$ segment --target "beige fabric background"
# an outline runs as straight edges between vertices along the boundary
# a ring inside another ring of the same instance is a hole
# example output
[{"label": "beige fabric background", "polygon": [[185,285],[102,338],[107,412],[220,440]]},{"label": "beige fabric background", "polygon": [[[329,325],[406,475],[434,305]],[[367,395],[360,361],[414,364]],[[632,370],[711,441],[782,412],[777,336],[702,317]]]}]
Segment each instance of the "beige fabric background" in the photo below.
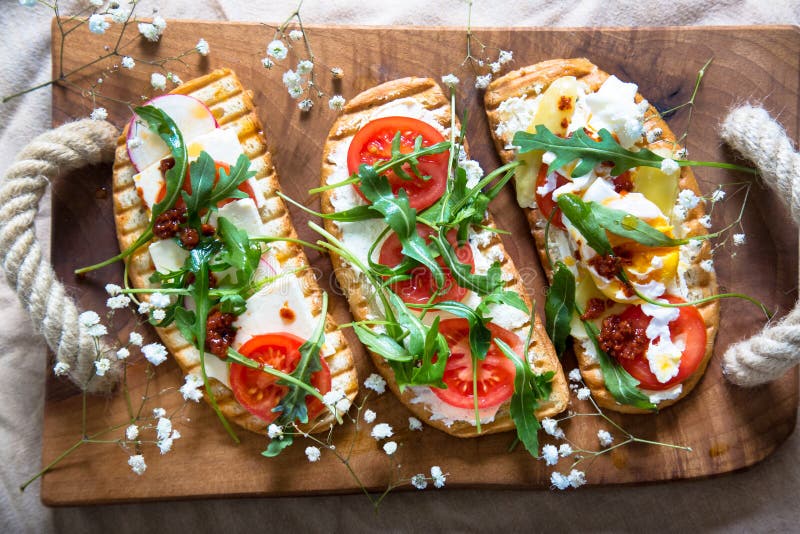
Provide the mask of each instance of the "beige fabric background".
[{"label": "beige fabric background", "polygon": [[[346,496],[163,503],[49,510],[40,504],[38,482],[22,495],[16,488],[40,463],[45,348],[7,286],[0,281],[0,308],[6,312],[0,325],[0,481],[0,530],[7,532],[134,532],[167,531],[202,532],[220,530],[229,532],[289,529],[303,531],[471,531],[491,529],[498,531],[563,530],[634,531],[797,531],[800,517],[796,503],[800,488],[800,435],[796,434],[775,454],[760,465],[745,472],[709,480],[636,487],[586,488],[568,493],[503,491],[447,491],[392,494],[376,516],[363,496]],[[473,11],[474,26],[567,26],[760,24],[800,24],[800,0],[615,1],[611,0],[528,2],[477,1]],[[17,0],[0,0],[0,96],[46,79],[50,76],[50,12],[40,6],[33,9],[19,6]],[[307,0],[303,8],[304,21],[314,23],[397,25],[464,25],[466,16],[466,2],[457,0],[407,0],[403,1]],[[167,18],[197,18],[221,20],[280,21],[294,8],[294,0],[163,0],[159,12]],[[19,148],[50,125],[50,91],[43,90],[0,106],[0,173],[9,165]],[[45,198],[37,225],[46,250],[49,236],[49,198]],[[89,0],[64,1],[66,14]],[[138,13],[145,15],[158,3],[144,0]]]}]

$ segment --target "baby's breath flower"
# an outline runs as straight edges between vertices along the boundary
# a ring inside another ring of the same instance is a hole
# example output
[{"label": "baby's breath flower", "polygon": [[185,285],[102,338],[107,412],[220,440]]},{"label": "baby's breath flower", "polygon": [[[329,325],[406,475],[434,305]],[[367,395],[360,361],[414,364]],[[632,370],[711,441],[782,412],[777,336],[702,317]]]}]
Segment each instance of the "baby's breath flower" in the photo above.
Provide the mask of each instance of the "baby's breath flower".
[{"label": "baby's breath flower", "polygon": [[283,432],[282,428],[274,424],[270,424],[267,431],[269,439],[278,439],[283,436]]},{"label": "baby's breath flower", "polygon": [[713,262],[714,261],[710,259],[706,259],[706,260],[701,261],[699,265],[701,269],[702,269],[707,272],[712,272],[714,268]]},{"label": "baby's breath flower", "polygon": [[603,429],[600,429],[597,434],[598,439],[601,446],[606,447],[610,446],[614,440],[613,436],[607,431]]},{"label": "baby's breath flower", "polygon": [[126,307],[130,304],[131,300],[127,295],[121,294],[116,296],[108,298],[106,304],[108,308],[113,309],[122,309]]},{"label": "baby's breath flower", "polygon": [[570,482],[568,477],[558,472],[554,471],[551,475],[550,480],[552,486],[559,490],[565,490],[570,486]]},{"label": "baby's breath flower", "polygon": [[370,409],[366,409],[363,415],[363,418],[366,423],[373,423],[376,418],[376,413],[372,410]]},{"label": "baby's breath flower", "polygon": [[274,66],[274,62],[270,59],[266,57],[265,57],[261,59],[261,62],[264,68],[269,69],[270,69]]},{"label": "baby's breath flower", "polygon": [[487,73],[486,75],[480,76],[477,77],[475,83],[475,88],[481,90],[486,89],[493,78],[491,73]]},{"label": "baby's breath flower", "polygon": [[414,487],[419,490],[422,490],[426,488],[428,483],[426,478],[424,474],[420,473],[415,475],[411,477],[410,481],[413,486]]},{"label": "baby's breath flower", "polygon": [[578,388],[576,395],[579,400],[587,400],[591,396],[591,392],[589,388],[587,387],[583,387],[579,389]]},{"label": "baby's breath flower", "polygon": [[568,376],[570,381],[575,382],[579,382],[583,379],[582,378],[579,368],[575,368],[570,371]]},{"label": "baby's breath flower", "polygon": [[105,325],[97,324],[87,328],[87,332],[90,336],[95,337],[99,337],[103,336],[107,334],[107,329]]},{"label": "baby's breath flower", "polygon": [[498,62],[502,65],[512,61],[513,59],[513,52],[511,51],[501,50],[498,57]]},{"label": "baby's breath flower", "polygon": [[409,424],[409,429],[413,431],[422,431],[423,427],[423,426],[420,420],[415,417],[410,417],[408,418]]},{"label": "baby's breath flower", "polygon": [[546,418],[541,421],[542,427],[548,435],[552,436],[558,439],[563,439],[565,436],[564,431],[558,427],[558,422],[551,418]]},{"label": "baby's breath flower", "polygon": [[163,321],[166,317],[166,311],[162,309],[157,309],[152,312],[152,317],[153,321],[158,322],[159,322]]},{"label": "baby's breath flower", "polygon": [[688,189],[684,189],[679,192],[678,198],[678,204],[684,207],[688,210],[695,208],[699,203],[701,199],[692,190]]},{"label": "baby's breath flower", "polygon": [[138,475],[142,475],[146,470],[147,466],[142,455],[131,455],[128,461],[128,464],[131,468],[134,473]]},{"label": "baby's breath flower", "polygon": [[342,79],[344,75],[344,70],[340,67],[335,67],[331,68],[331,74],[334,79]]},{"label": "baby's breath flower", "polygon": [[124,23],[127,21],[130,14],[130,10],[126,8],[119,6],[114,7],[109,7],[108,12],[111,17],[112,21],[116,23]]},{"label": "baby's breath flower", "polygon": [[128,358],[130,354],[129,350],[127,348],[123,347],[116,352],[117,359],[119,360],[123,360]]},{"label": "baby's breath flower", "polygon": [[166,411],[165,409],[161,407],[156,407],[158,408],[154,408],[152,413],[154,418],[161,418],[165,416],[166,415]]},{"label": "baby's breath flower", "polygon": [[289,87],[301,84],[302,79],[299,73],[294,71],[290,69],[284,72],[282,76],[282,80],[285,86]]},{"label": "baby's breath flower", "polygon": [[653,143],[662,137],[663,133],[663,129],[657,127],[646,132],[646,139],[648,143]]},{"label": "baby's breath flower", "polygon": [[107,109],[103,107],[99,107],[94,109],[90,115],[91,120],[105,120],[108,116]]},{"label": "baby's breath flower", "polygon": [[203,395],[202,391],[200,389],[203,385],[202,378],[192,373],[185,375],[185,383],[181,386],[179,390],[185,400],[190,401],[199,402]]},{"label": "baby's breath flower", "polygon": [[149,302],[145,301],[140,301],[140,302],[137,309],[138,313],[143,314],[147,314],[149,313],[151,309],[151,305]]},{"label": "baby's breath flower", "polygon": [[317,462],[320,458],[321,452],[319,448],[314,446],[309,446],[305,448],[305,453],[307,457],[309,462]]},{"label": "baby's breath flower", "polygon": [[434,486],[438,489],[442,488],[445,484],[446,479],[446,475],[444,474],[439,466],[432,466],[430,471]]},{"label": "baby's breath flower", "polygon": [[139,429],[137,425],[132,424],[126,428],[125,435],[127,440],[132,441],[136,439],[139,435]]},{"label": "baby's breath flower", "polygon": [[147,40],[152,42],[156,42],[160,39],[161,34],[154,24],[148,23],[138,23],[138,29],[139,33]]},{"label": "baby's breath flower", "polygon": [[328,103],[331,110],[339,111],[343,109],[345,102],[345,98],[341,95],[335,95],[330,98]]},{"label": "baby's breath flower", "polygon": [[109,283],[105,285],[105,290],[109,296],[114,296],[118,295],[122,292],[122,288],[118,285]]},{"label": "baby's breath flower", "polygon": [[304,95],[304,91],[301,85],[293,85],[289,87],[288,88],[288,92],[290,96],[294,99],[297,99]]},{"label": "baby's breath flower", "polygon": [[267,55],[271,56],[277,60],[282,60],[286,58],[288,53],[288,49],[284,43],[280,40],[274,40],[267,45]]},{"label": "baby's breath flower", "polygon": [[725,191],[721,189],[716,189],[712,194],[710,198],[711,202],[715,203],[720,201],[724,199],[726,195]]},{"label": "baby's breath flower", "polygon": [[303,39],[303,32],[300,30],[295,29],[289,32],[289,38],[294,41],[298,41],[302,39]]},{"label": "baby's breath flower", "polygon": [[711,228],[712,224],[710,215],[703,215],[699,220],[700,224],[706,228]]},{"label": "baby's breath flower", "polygon": [[446,75],[442,76],[441,80],[443,84],[451,88],[453,88],[458,85],[460,81],[458,77],[457,77],[451,73]]},{"label": "baby's breath flower", "polygon": [[364,386],[368,389],[375,391],[379,395],[384,393],[386,386],[386,382],[380,374],[372,373],[364,382]]},{"label": "baby's breath flower", "polygon": [[67,362],[57,362],[53,368],[53,371],[56,376],[62,376],[68,373],[70,366]]},{"label": "baby's breath flower", "polygon": [[587,483],[586,482],[585,473],[576,469],[572,469],[570,473],[567,478],[570,485],[574,488],[577,488]]},{"label": "baby's breath flower", "polygon": [[393,429],[389,424],[385,423],[381,423],[374,426],[372,430],[371,435],[374,439],[378,440],[388,438],[393,435]]},{"label": "baby's breath flower", "polygon": [[740,246],[746,243],[746,235],[743,233],[737,233],[732,235],[734,245],[736,246]]},{"label": "baby's breath flower", "polygon": [[111,368],[111,361],[107,358],[101,358],[94,362],[96,375],[99,376],[104,376],[106,372]]},{"label": "baby's breath flower", "polygon": [[666,158],[661,161],[660,170],[664,173],[670,175],[677,173],[680,169],[680,166],[676,162],[676,161],[670,158]]},{"label": "baby's breath flower", "polygon": [[346,396],[345,392],[340,389],[334,389],[323,395],[322,402],[332,410],[336,409],[339,411],[346,412],[350,406],[350,401]]},{"label": "baby's breath flower", "polygon": [[143,336],[137,332],[136,333],[135,331],[130,333],[129,337],[129,341],[131,345],[141,346],[143,342]]},{"label": "baby's breath flower", "polygon": [[200,38],[195,47],[198,53],[202,56],[206,56],[210,53],[210,48],[207,41],[203,38]]},{"label": "baby's breath flower", "polygon": [[497,73],[499,72],[501,68],[501,64],[498,62],[491,62],[489,66],[492,73]]},{"label": "baby's breath flower", "polygon": [[161,90],[166,90],[166,78],[163,74],[159,73],[152,73],[150,83],[151,81],[151,85],[154,89]]},{"label": "baby's breath flower", "polygon": [[80,326],[89,327],[96,325],[100,322],[100,318],[98,314],[93,311],[89,310],[80,314],[78,318]]},{"label": "baby's breath flower", "polygon": [[313,69],[314,65],[312,61],[308,60],[302,60],[298,62],[297,69],[298,74],[302,75],[310,73]]},{"label": "baby's breath flower", "polygon": [[384,444],[383,447],[384,452],[388,455],[392,455],[397,450],[398,446],[396,442],[394,441],[389,441]]},{"label": "baby's breath flower", "polygon": [[165,361],[167,356],[167,352],[164,346],[159,343],[152,343],[142,347],[142,352],[148,361],[156,367]]},{"label": "baby's breath flower", "polygon": [[546,465],[551,466],[557,464],[559,457],[558,449],[552,444],[547,444],[542,447],[541,457],[546,463]]},{"label": "baby's breath flower", "polygon": [[96,34],[104,34],[109,27],[110,27],[110,23],[106,21],[106,17],[101,14],[94,14],[89,17],[88,24],[90,32]]},{"label": "baby's breath flower", "polygon": [[674,153],[675,158],[680,159],[682,160],[687,158],[688,156],[688,151],[685,147],[678,150]]},{"label": "baby's breath flower", "polygon": [[170,451],[172,447],[173,443],[173,438],[169,437],[163,439],[159,439],[156,443],[160,450],[160,453],[163,455]]},{"label": "baby's breath flower", "polygon": [[157,434],[157,439],[164,439],[170,436],[172,432],[172,425],[171,420],[167,418],[162,416],[158,420],[156,428]]},{"label": "baby's breath flower", "polygon": [[168,307],[171,303],[170,297],[162,293],[156,292],[150,295],[149,301],[151,306],[157,308],[164,308]]},{"label": "baby's breath flower", "polygon": [[572,448],[569,444],[565,443],[560,445],[558,451],[560,456],[562,457],[566,457],[570,456],[573,452]]},{"label": "baby's breath flower", "polygon": [[168,72],[166,78],[170,81],[176,85],[179,85],[183,83],[179,76],[171,72]]},{"label": "baby's breath flower", "polygon": [[313,106],[313,102],[309,99],[304,99],[298,103],[298,108],[303,112],[308,112]]}]

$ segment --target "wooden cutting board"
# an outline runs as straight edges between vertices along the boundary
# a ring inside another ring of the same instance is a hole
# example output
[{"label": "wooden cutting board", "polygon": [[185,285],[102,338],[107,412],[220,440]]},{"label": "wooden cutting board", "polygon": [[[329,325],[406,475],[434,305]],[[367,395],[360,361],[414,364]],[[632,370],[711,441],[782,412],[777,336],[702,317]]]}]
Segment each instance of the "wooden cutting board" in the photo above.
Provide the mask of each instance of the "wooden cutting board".
[{"label": "wooden cutting board", "polygon": [[[641,93],[663,110],[688,100],[699,68],[712,56],[714,60],[700,90],[688,145],[693,160],[733,160],[718,136],[718,125],[730,105],[750,100],[763,103],[797,140],[800,31],[791,27],[751,28],[569,29],[494,29],[475,32],[484,44],[514,51],[513,68],[555,57],[586,56],[607,71],[639,84]],[[241,431],[242,443],[234,446],[206,404],[190,405],[178,425],[183,436],[166,457],[149,448],[147,474],[137,478],[126,465],[127,454],[114,444],[85,446],[43,479],[42,498],[48,506],[182,498],[355,492],[359,490],[343,466],[328,452],[315,465],[307,462],[302,441],[275,460],[259,456],[267,439]],[[638,437],[692,446],[692,453],[648,446],[626,446],[585,466],[590,484],[625,484],[711,476],[751,466],[772,453],[794,429],[798,399],[798,377],[794,371],[769,385],[747,390],[734,387],[722,378],[719,362],[727,345],[757,331],[764,322],[755,306],[736,300],[723,302],[720,333],[710,369],[691,397],[655,416],[613,416]],[[316,208],[306,191],[318,184],[322,143],[335,115],[322,100],[310,114],[301,114],[281,83],[282,71],[297,63],[294,57],[269,72],[259,62],[275,30],[267,25],[171,21],[160,44],[132,44],[132,54],[143,59],[178,55],[204,37],[212,47],[209,57],[188,56],[185,64],[168,67],[185,80],[219,67],[232,67],[253,92],[286,194]],[[447,487],[547,488],[551,470],[521,450],[509,453],[513,433],[461,440],[427,427],[421,432],[407,431],[408,411],[388,392],[367,405],[395,428],[399,451],[389,459],[364,428],[355,436],[352,465],[369,489],[382,490],[389,482],[440,465],[449,475]],[[465,51],[465,32],[459,29],[310,27],[309,36],[319,63],[323,89],[330,91],[327,67],[342,66],[346,75],[335,91],[349,97],[375,84],[407,75],[439,77],[451,71],[463,79],[474,78],[461,64]],[[84,307],[103,312],[105,282],[121,282],[122,270],[119,264],[77,279],[71,271],[117,253],[109,191],[111,166],[103,165],[60,178],[53,186],[52,256],[56,271]],[[797,298],[797,233],[781,203],[761,186],[754,188],[743,224],[749,240],[744,247],[723,246],[715,253],[721,288],[748,293],[784,314]],[[48,463],[78,438],[81,397],[64,381],[50,378],[47,385],[42,462]],[[499,226],[513,232],[502,239],[525,277],[529,292],[542,303],[544,292],[543,277],[522,212],[508,189],[491,206]],[[458,95],[458,110],[469,113],[468,135],[473,154],[487,170],[498,165],[481,105],[483,94],[464,82]],[[150,93],[149,70],[141,60],[135,69],[108,76],[102,86],[105,95],[129,101]],[[93,104],[69,86],[53,88],[53,125],[90,114]],[[72,41],[63,58],[65,71],[93,60],[105,44],[113,45],[116,35],[94,36],[85,31]],[[103,428],[125,419],[121,397],[89,399],[89,430]],[[308,251],[322,285],[331,291],[334,315],[343,323],[351,319],[346,304],[333,284],[329,259]],[[599,422],[594,418],[576,418],[563,426],[576,444],[594,450]],[[151,392],[180,385],[180,371],[171,361],[159,367]],[[709,193],[717,183],[741,181],[744,176],[703,169],[697,171],[703,190]],[[736,218],[740,200],[730,199],[714,208],[716,228]],[[129,118],[127,107],[109,100],[98,100],[119,127]],[[348,332],[362,380],[373,370],[359,342]],[[315,240],[304,213],[290,209],[301,238]],[[142,394],[141,362],[130,373],[133,398]],[[335,431],[335,443],[342,445],[354,434],[352,423]],[[676,133],[685,130],[686,111],[669,120]],[[84,85],[98,77],[102,63],[85,71]],[[175,393],[162,396],[166,409],[180,404]],[[125,337],[132,323],[119,320],[120,337]],[[588,404],[575,401],[571,409],[587,413]],[[566,358],[565,370],[575,367],[572,357]]]}]

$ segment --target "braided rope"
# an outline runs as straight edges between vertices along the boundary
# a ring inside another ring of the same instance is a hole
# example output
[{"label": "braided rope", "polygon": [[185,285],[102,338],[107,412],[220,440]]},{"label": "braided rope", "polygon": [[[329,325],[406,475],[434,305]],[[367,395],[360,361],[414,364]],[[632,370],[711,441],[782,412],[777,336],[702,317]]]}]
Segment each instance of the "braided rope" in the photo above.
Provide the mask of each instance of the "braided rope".
[{"label": "braided rope", "polygon": [[[730,111],[722,126],[721,135],[728,144],[757,166],[766,184],[774,190],[789,207],[795,223],[800,224],[800,153],[795,151],[783,128],[763,108],[746,105]],[[723,370],[729,381],[742,386],[756,386],[773,380],[783,375],[786,371],[800,362],[800,301],[790,313],[779,322],[766,326],[762,331],[749,339],[741,341],[729,347],[723,358]]]},{"label": "braided rope", "polygon": [[[19,153],[0,184],[0,261],[8,282],[29,314],[35,329],[41,332],[59,362],[69,365],[68,375],[78,386],[92,392],[101,392],[110,390],[119,378],[118,366],[114,365],[101,377],[94,374],[95,340],[78,321],[79,312],[75,303],[58,280],[35,235],[34,224],[39,202],[49,183],[63,173],[98,163],[112,161],[118,131],[108,122],[87,119],[67,124],[38,136]],[[114,361],[113,351],[107,356]]]}]

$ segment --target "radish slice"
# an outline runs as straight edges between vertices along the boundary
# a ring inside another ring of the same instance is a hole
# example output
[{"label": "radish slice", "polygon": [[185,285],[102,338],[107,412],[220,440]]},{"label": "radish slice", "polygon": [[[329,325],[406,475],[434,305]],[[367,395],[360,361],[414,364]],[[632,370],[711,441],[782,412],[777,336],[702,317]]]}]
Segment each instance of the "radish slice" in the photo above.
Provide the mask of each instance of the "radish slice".
[{"label": "radish slice", "polygon": [[[199,136],[207,133],[217,128],[218,124],[211,111],[207,106],[197,99],[189,96],[176,94],[170,94],[157,97],[149,101],[144,105],[152,105],[166,112],[179,127],[186,143]],[[162,139],[148,128],[146,124],[134,115],[129,124],[127,143],[127,149],[130,160],[138,172],[165,157],[170,153],[169,149]]]}]

